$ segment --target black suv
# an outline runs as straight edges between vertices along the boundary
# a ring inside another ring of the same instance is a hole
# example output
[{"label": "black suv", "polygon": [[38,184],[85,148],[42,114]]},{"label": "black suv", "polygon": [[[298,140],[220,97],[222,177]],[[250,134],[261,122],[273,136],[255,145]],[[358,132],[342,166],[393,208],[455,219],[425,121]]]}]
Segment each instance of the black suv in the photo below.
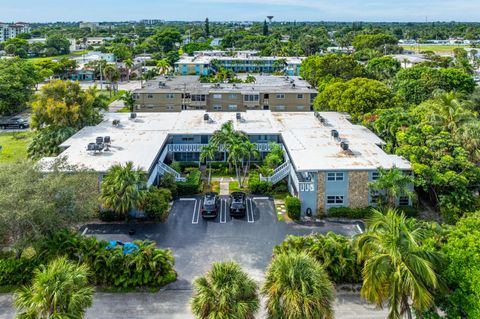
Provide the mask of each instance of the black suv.
[{"label": "black suv", "polygon": [[0,129],[15,128],[16,128],[22,129],[30,127],[28,121],[20,117],[11,117],[13,118],[5,119],[6,118],[0,119]]},{"label": "black suv", "polygon": [[219,198],[218,193],[213,192],[209,192],[204,195],[203,201],[203,205],[201,211],[202,217],[205,218],[216,218],[217,214],[217,209],[219,205]]},{"label": "black suv", "polygon": [[230,216],[235,217],[244,217],[246,212],[246,194],[242,192],[232,192],[230,196],[229,203],[230,201]]}]

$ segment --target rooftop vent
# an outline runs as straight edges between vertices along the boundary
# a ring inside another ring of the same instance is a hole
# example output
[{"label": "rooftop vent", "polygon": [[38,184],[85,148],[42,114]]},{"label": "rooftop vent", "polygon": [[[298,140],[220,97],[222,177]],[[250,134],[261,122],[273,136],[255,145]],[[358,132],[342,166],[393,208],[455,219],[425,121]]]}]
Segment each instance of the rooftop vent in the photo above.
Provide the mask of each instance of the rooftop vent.
[{"label": "rooftop vent", "polygon": [[208,113],[205,113],[203,117],[204,121],[209,121],[210,119],[210,117]]},{"label": "rooftop vent", "polygon": [[137,118],[137,114],[133,112],[131,113],[130,114],[130,119],[132,119],[132,120]]},{"label": "rooftop vent", "polygon": [[340,144],[340,148],[341,147],[343,151],[347,151],[349,150],[349,146],[348,142],[344,141],[343,140]]},{"label": "rooftop vent", "polygon": [[159,87],[166,87],[166,83],[162,81],[161,80],[158,84]]},{"label": "rooftop vent", "polygon": [[331,135],[334,139],[338,139],[339,137],[339,132],[336,130],[331,130]]},{"label": "rooftop vent", "polygon": [[241,120],[241,113],[237,112],[236,114],[236,118],[237,120]]},{"label": "rooftop vent", "polygon": [[120,120],[116,119],[112,121],[112,125],[116,127],[118,127],[120,124]]}]

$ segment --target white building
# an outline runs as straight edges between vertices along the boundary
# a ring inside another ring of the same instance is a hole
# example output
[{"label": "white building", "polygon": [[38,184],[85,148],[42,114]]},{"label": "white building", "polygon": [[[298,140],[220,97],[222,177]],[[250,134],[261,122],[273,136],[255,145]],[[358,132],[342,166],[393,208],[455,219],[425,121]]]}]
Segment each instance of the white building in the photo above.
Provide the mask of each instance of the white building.
[{"label": "white building", "polygon": [[30,30],[29,24],[23,22],[11,23],[1,23],[0,21],[0,43],[3,42],[7,41],[9,39],[17,37],[17,35],[24,33],[29,33],[31,29]]}]

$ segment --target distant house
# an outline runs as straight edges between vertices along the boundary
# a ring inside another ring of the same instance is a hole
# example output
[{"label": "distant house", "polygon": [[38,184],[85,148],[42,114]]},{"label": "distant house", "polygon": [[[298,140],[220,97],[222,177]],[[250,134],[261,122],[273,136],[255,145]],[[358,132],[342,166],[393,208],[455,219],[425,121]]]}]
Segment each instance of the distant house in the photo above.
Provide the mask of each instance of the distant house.
[{"label": "distant house", "polygon": [[409,68],[419,63],[430,61],[422,56],[424,55],[412,54],[398,54],[396,55],[392,55],[392,57],[401,63],[402,67],[407,68]]}]

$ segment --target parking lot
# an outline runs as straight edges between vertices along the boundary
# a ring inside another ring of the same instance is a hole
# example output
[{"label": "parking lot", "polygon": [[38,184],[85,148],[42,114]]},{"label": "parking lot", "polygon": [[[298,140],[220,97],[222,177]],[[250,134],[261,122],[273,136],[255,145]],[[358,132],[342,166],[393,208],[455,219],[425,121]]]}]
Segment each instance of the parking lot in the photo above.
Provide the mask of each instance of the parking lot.
[{"label": "parking lot", "polygon": [[[171,284],[168,289],[190,289],[193,279],[207,271],[213,261],[236,260],[253,277],[258,280],[262,280],[267,266],[270,261],[273,247],[283,241],[288,234],[297,235],[304,235],[316,232],[325,233],[332,231],[349,237],[359,232],[359,227],[355,224],[325,223],[310,226],[278,221],[273,200],[267,197],[248,197],[246,215],[242,218],[231,218],[228,210],[227,197],[221,197],[219,211],[216,218],[205,220],[201,217],[202,196],[181,198],[175,201],[172,207],[168,221],[163,224],[103,224],[87,225],[86,233],[107,240],[113,239],[123,241],[130,241],[136,239],[154,239],[161,248],[172,248],[176,262],[175,268],[179,275],[177,282]],[[127,231],[134,227],[136,231],[135,236],[129,236]]]}]

